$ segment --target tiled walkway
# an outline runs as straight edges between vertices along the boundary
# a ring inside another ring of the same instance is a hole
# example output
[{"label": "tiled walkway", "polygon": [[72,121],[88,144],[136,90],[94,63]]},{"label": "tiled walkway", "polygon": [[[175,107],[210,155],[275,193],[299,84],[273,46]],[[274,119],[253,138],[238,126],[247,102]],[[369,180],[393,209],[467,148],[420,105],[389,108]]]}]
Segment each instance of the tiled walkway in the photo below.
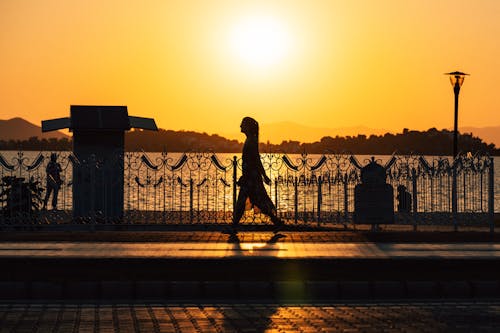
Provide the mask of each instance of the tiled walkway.
[{"label": "tiled walkway", "polygon": [[474,303],[470,302],[451,303],[435,302],[413,303],[397,303],[298,305],[256,304],[109,304],[0,304],[0,332],[158,332],[497,332],[500,325],[500,301]]},{"label": "tiled walkway", "polygon": [[[450,243],[473,242],[493,242],[500,243],[500,232],[490,233],[488,228],[462,229],[458,232],[454,232],[452,227],[441,228],[437,227],[420,228],[416,233],[410,228],[403,228],[399,226],[384,226],[385,230],[378,232],[372,232],[365,227],[356,231],[350,230],[324,231],[310,231],[290,230],[281,232],[288,237],[279,240],[279,242],[290,243],[297,242],[301,243],[378,242],[390,242],[394,243],[401,242],[441,242]],[[0,233],[0,242],[55,241],[88,242],[146,242],[150,243],[189,242],[197,242],[224,243],[228,241],[229,235],[222,230],[216,231],[197,230],[189,231],[98,231],[94,232],[84,231],[42,231],[4,232]],[[238,233],[240,242],[267,242],[274,234],[269,231],[244,231]]]}]

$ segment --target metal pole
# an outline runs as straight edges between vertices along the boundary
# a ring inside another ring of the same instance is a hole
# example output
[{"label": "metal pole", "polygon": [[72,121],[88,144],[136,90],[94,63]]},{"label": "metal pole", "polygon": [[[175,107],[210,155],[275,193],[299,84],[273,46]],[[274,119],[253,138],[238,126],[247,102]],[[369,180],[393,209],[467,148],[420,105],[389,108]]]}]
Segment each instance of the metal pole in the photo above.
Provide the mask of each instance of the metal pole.
[{"label": "metal pole", "polygon": [[279,179],[275,178],[275,183],[274,181],[275,189],[274,187],[275,192],[274,190],[275,194],[274,192],[275,198],[275,205],[277,213],[279,209],[278,194],[278,180]]},{"label": "metal pole", "polygon": [[[190,178],[189,185],[189,189],[190,193],[189,194],[189,220],[192,225],[193,221],[193,208],[193,180],[194,179]],[[199,202],[199,196],[198,198],[198,204]]]},{"label": "metal pole", "polygon": [[458,212],[457,201],[457,171],[456,169],[457,165],[456,160],[458,152],[458,103],[460,88],[458,81],[454,85],[454,95],[455,99],[454,106],[454,122],[453,145],[453,154],[452,187],[452,215],[453,221],[454,231],[458,231],[458,225],[457,216]]},{"label": "metal pole", "polygon": [[233,156],[233,160],[232,164],[233,168],[233,217],[236,210],[237,192],[237,188],[236,190],[237,184],[237,157],[235,156]]},{"label": "metal pole", "polygon": [[318,178],[318,189],[317,208],[317,218],[318,226],[320,225],[321,219],[321,214],[322,196],[322,178],[320,175]]},{"label": "metal pole", "polygon": [[297,225],[298,221],[298,179],[295,175],[294,182],[294,220]]},{"label": "metal pole", "polygon": [[452,217],[454,229],[454,231],[458,231],[457,216],[458,212],[457,193],[457,176],[456,163],[454,162],[452,166]]},{"label": "metal pole", "polygon": [[458,151],[457,147],[458,135],[458,101],[459,97],[460,87],[458,83],[456,83],[454,89],[454,95],[455,99],[454,106],[454,123],[453,144],[453,158],[455,159],[457,155]]},{"label": "metal pole", "polygon": [[344,224],[346,227],[348,220],[348,209],[349,211],[348,202],[348,177],[347,173],[345,174],[344,175],[343,189],[344,193]]},{"label": "metal pole", "polygon": [[96,160],[94,155],[91,155],[90,160],[88,164],[90,167],[89,172],[90,170],[90,204],[91,226],[91,231],[93,232],[95,231],[96,223],[96,218],[95,205],[96,197],[95,188],[96,184],[95,177],[96,170],[95,170],[97,166]]},{"label": "metal pole", "polygon": [[490,157],[489,173],[488,194],[488,208],[489,218],[490,232],[493,233],[494,231],[494,177],[494,159]]}]

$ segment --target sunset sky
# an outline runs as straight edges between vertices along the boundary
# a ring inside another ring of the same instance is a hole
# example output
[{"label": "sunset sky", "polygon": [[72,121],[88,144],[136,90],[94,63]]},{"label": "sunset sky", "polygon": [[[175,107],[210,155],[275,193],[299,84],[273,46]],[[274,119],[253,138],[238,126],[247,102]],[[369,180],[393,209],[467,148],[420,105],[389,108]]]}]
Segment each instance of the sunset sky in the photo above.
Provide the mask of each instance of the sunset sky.
[{"label": "sunset sky", "polygon": [[161,128],[203,131],[210,133],[237,133],[242,116],[252,116],[264,124],[288,121],[311,127],[331,128],[361,126],[400,132],[404,128],[423,130],[433,127],[440,129],[453,127],[453,91],[448,79],[443,73],[458,70],[471,74],[465,81],[460,96],[460,126],[500,126],[500,0],[368,0],[364,1],[306,0],[297,1],[143,0],[0,0],[0,119],[22,117],[39,125],[41,120],[68,116],[70,104],[127,105],[131,115],[154,117]]}]

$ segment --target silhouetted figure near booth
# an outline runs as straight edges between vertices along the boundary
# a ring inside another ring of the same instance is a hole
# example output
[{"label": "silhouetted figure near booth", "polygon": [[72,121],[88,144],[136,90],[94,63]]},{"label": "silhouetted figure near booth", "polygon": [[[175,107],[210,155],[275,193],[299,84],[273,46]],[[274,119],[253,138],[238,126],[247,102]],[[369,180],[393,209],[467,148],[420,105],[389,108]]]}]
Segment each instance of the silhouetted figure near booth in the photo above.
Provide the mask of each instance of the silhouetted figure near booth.
[{"label": "silhouetted figure near booth", "polygon": [[57,210],[58,192],[62,184],[62,180],[60,175],[62,171],[61,165],[57,161],[57,154],[52,153],[50,158],[50,162],[48,164],[46,168],[47,180],[46,193],[42,209],[46,209],[49,198],[52,193],[52,209]]},{"label": "silhouetted figure near booth", "polygon": [[283,225],[283,221],[276,216],[276,208],[266,192],[263,182],[270,184],[271,180],[266,174],[260,158],[258,147],[259,126],[257,121],[249,117],[244,117],[240,126],[241,130],[247,137],[243,147],[242,158],[242,174],[237,183],[240,189],[233,217],[233,233],[236,233],[238,224],[246,209],[254,209],[255,212],[261,212],[270,217],[275,226],[275,233]]},{"label": "silhouetted figure near booth", "polygon": [[407,212],[405,213],[411,212],[411,208],[412,202],[411,194],[407,191],[407,188],[403,185],[399,185],[397,188],[397,197],[398,203],[397,207],[399,212]]}]

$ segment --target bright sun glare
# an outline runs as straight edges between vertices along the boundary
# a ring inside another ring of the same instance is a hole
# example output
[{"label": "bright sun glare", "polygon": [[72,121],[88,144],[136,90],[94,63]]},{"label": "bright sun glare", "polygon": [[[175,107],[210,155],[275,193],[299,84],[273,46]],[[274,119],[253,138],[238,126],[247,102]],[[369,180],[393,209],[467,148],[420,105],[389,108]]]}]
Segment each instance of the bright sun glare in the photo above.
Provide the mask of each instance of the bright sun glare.
[{"label": "bright sun glare", "polygon": [[231,44],[234,54],[246,63],[254,67],[268,67],[278,63],[290,52],[290,37],[283,23],[272,17],[260,16],[262,17],[248,17],[238,22],[234,27],[231,34]]}]

